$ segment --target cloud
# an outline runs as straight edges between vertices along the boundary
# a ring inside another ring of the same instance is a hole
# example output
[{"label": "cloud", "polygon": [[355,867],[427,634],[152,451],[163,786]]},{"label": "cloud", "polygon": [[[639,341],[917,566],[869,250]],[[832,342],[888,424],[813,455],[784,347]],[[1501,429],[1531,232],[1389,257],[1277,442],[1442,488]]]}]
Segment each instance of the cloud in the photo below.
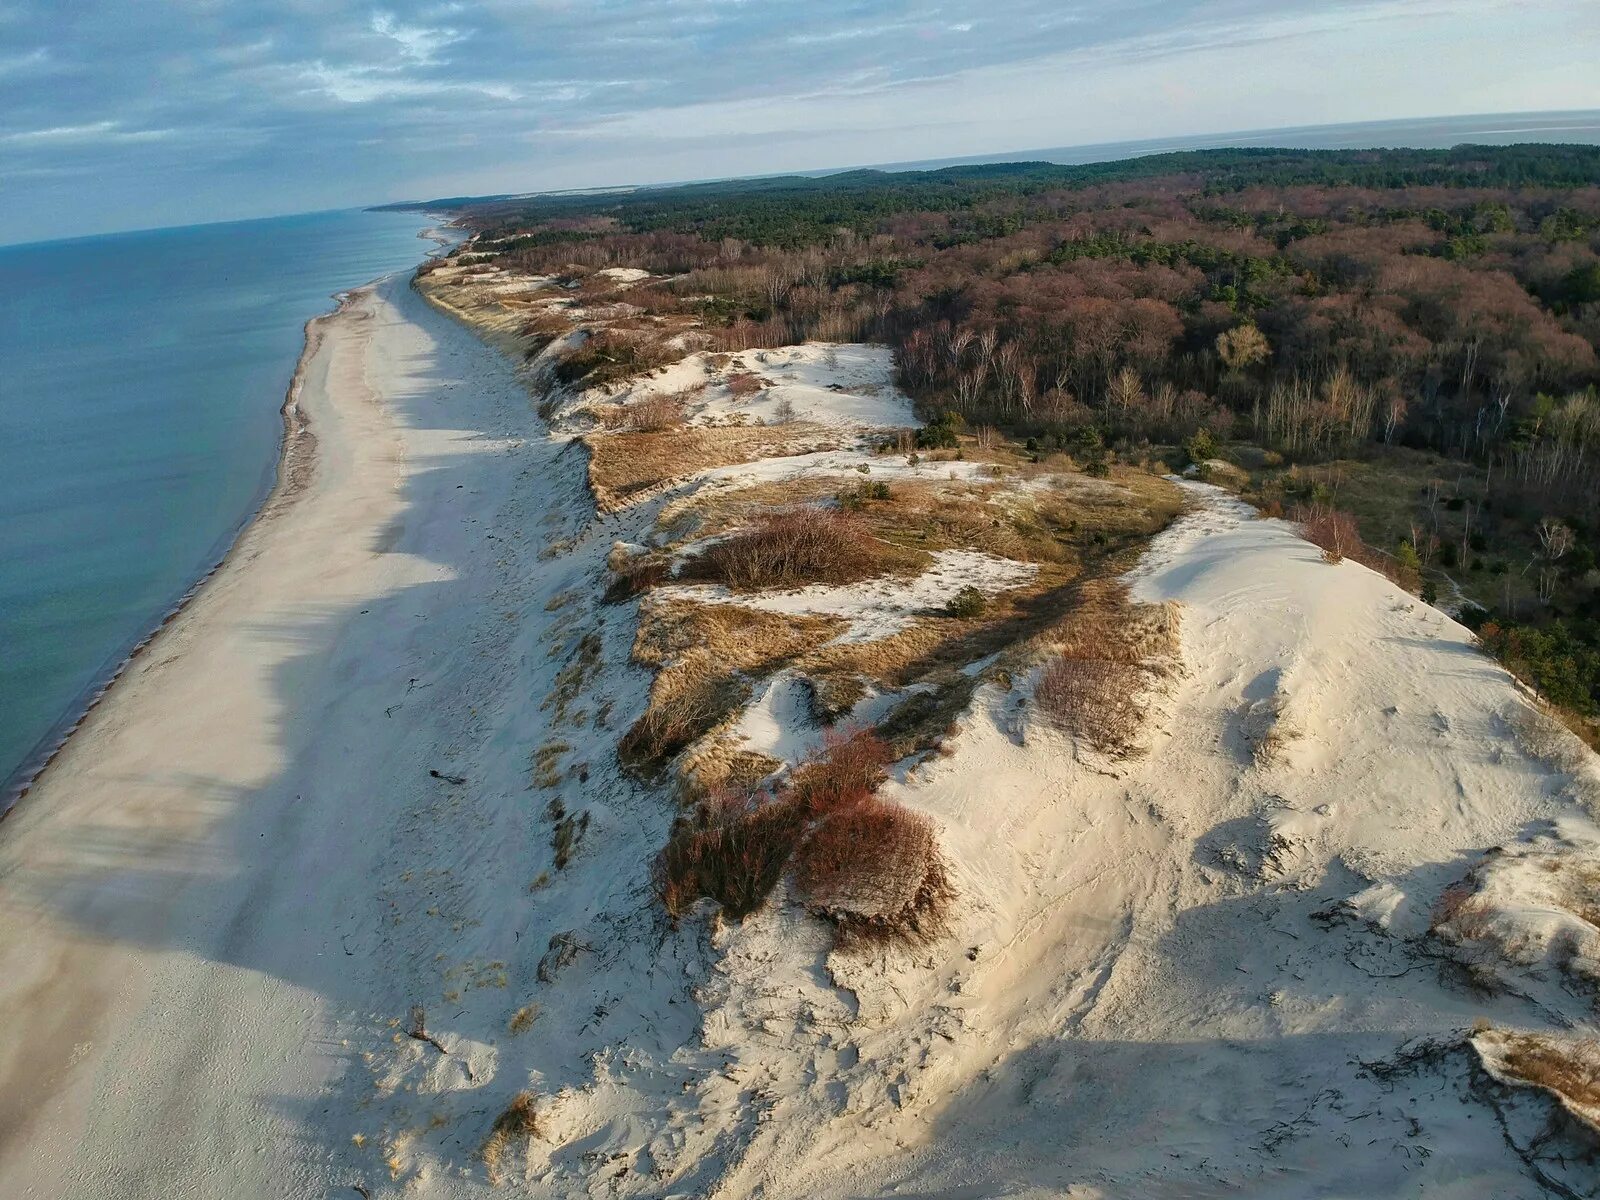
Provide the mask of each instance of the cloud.
[{"label": "cloud", "polygon": [[16,146],[39,146],[69,144],[88,144],[118,142],[145,142],[162,140],[174,136],[175,131],[170,129],[124,129],[119,122],[106,120],[83,125],[58,126],[0,133],[0,143]]},{"label": "cloud", "polygon": [[[0,193],[9,225],[40,235],[366,202],[425,191],[512,190],[831,166],[1226,128],[1245,129],[1376,116],[1600,104],[1600,32],[1591,0],[1010,0],[323,0],[167,0],[155,5],[113,0],[0,0]],[[48,171],[93,165],[96,188]]]},{"label": "cloud", "polygon": [[418,64],[429,65],[437,61],[437,52],[447,46],[465,39],[463,35],[452,29],[401,24],[391,13],[379,12],[371,17],[371,28],[374,32],[395,42],[403,56]]}]

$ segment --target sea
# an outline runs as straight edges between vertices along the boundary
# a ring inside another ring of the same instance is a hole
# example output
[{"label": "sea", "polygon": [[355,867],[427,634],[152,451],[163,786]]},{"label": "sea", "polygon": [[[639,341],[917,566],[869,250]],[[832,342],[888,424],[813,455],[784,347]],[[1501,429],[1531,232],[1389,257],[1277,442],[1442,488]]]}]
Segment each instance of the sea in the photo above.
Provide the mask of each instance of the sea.
[{"label": "sea", "polygon": [[433,222],[420,213],[342,211],[0,247],[0,813],[130,653],[220,559],[271,489],[282,444],[280,408],[302,349],[305,321],[334,307],[336,293],[418,264],[433,246],[418,235]]}]

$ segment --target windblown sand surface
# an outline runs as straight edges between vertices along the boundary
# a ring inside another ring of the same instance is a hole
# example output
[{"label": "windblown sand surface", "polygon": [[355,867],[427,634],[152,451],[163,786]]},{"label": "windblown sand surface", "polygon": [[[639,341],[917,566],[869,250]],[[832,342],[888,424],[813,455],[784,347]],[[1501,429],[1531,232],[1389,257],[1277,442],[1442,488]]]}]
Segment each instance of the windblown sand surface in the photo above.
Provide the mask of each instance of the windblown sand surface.
[{"label": "windblown sand surface", "polygon": [[524,517],[508,500],[519,480],[546,467],[547,443],[523,441],[534,422],[525,394],[499,356],[421,302],[400,279],[363,293],[322,327],[324,340],[308,365],[300,402],[317,435],[316,465],[292,503],[274,502],[220,573],[132,666],[7,823],[0,845],[0,1192],[8,1196],[311,1196],[320,1108],[350,1053],[332,1034],[337,1022],[371,1008],[373,971],[400,981],[406,969],[375,941],[390,911],[383,862],[398,844],[429,836],[414,812],[476,718],[460,699],[506,668]]}]

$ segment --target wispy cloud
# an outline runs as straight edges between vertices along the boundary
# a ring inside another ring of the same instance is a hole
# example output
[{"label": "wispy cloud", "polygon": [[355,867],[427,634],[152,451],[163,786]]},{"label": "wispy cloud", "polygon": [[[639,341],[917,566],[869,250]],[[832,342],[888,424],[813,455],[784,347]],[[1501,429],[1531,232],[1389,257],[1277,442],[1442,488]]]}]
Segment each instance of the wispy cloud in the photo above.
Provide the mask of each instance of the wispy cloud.
[{"label": "wispy cloud", "polygon": [[[0,0],[0,203],[46,233],[73,232],[72,223],[129,225],[382,199],[427,190],[508,190],[835,165],[1213,128],[1251,128],[1384,114],[1600,106],[1600,31],[1591,0],[1185,0],[325,0],[287,5],[266,0],[72,0]],[[92,162],[98,187],[53,181],[51,166],[75,169]]]}]

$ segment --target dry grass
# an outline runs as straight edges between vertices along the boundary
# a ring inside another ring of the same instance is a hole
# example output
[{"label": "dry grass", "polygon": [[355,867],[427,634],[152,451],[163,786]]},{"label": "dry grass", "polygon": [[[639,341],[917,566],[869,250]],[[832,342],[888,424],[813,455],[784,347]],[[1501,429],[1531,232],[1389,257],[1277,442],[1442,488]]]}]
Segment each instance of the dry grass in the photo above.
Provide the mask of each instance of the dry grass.
[{"label": "dry grass", "polygon": [[1537,1086],[1546,1088],[1588,1109],[1600,1107],[1600,1039],[1584,1038],[1564,1047],[1557,1047],[1530,1036],[1509,1039],[1503,1063],[1508,1073]]},{"label": "dry grass", "polygon": [[588,476],[600,512],[615,512],[676,481],[703,471],[771,457],[839,449],[844,436],[838,430],[813,424],[799,423],[780,427],[692,427],[656,432],[592,433],[581,437],[589,453]]},{"label": "dry grass", "polygon": [[836,925],[842,943],[866,940],[924,941],[941,933],[953,894],[932,823],[925,816],[901,805],[870,798],[836,810],[824,817],[796,853],[795,878],[800,895],[811,910]]},{"label": "dry grass", "polygon": [[1143,723],[1145,710],[1138,699],[1154,679],[1174,668],[1180,653],[1176,605],[1133,605],[1123,585],[1096,581],[1082,588],[1080,604],[1048,636],[1058,643],[1057,653],[1043,666],[1035,691],[1035,706],[1047,722],[1106,753],[1121,756],[1132,751]]},{"label": "dry grass", "polygon": [[772,775],[785,765],[781,760],[743,747],[731,738],[717,737],[697,745],[683,757],[679,764],[681,795],[687,800],[696,800],[717,790],[733,790],[747,793],[754,792]]},{"label": "dry grass", "polygon": [[507,1152],[536,1135],[538,1131],[534,1095],[525,1091],[516,1095],[505,1110],[495,1120],[488,1136],[480,1149],[480,1155],[490,1182],[496,1184],[501,1180],[503,1160]]},{"label": "dry grass", "polygon": [[775,672],[810,646],[825,641],[844,628],[843,620],[769,613],[737,605],[705,605],[682,601],[658,601],[645,606],[631,656],[637,664],[662,667],[652,684],[647,710],[618,744],[619,757],[628,768],[647,775],[660,770],[669,760],[732,716],[750,697],[753,680]]},{"label": "dry grass", "polygon": [[1492,1028],[1478,1031],[1473,1040],[1479,1053],[1501,1078],[1549,1092],[1594,1135],[1600,1135],[1600,1040],[1593,1036],[1526,1033]]},{"label": "dry grass", "polygon": [[919,570],[926,564],[926,555],[909,552],[876,539],[863,519],[856,515],[835,510],[806,509],[765,515],[747,530],[716,543],[688,563],[682,573],[687,577],[714,580],[735,590],[750,591],[775,587],[798,587],[813,583],[846,584],[896,571]]},{"label": "dry grass", "polygon": [[534,1024],[541,1012],[541,1006],[536,1003],[530,1003],[519,1008],[513,1015],[508,1023],[508,1033],[512,1036],[519,1036],[529,1030]]},{"label": "dry grass", "polygon": [[681,428],[687,422],[687,403],[691,392],[649,394],[630,403],[593,405],[585,409],[603,429],[610,431],[629,429],[641,432],[662,432]]},{"label": "dry grass", "polygon": [[750,682],[728,673],[680,666],[661,672],[654,681],[646,711],[618,742],[618,756],[625,766],[646,772],[658,770],[670,759],[715,728],[749,702],[752,690]]}]

